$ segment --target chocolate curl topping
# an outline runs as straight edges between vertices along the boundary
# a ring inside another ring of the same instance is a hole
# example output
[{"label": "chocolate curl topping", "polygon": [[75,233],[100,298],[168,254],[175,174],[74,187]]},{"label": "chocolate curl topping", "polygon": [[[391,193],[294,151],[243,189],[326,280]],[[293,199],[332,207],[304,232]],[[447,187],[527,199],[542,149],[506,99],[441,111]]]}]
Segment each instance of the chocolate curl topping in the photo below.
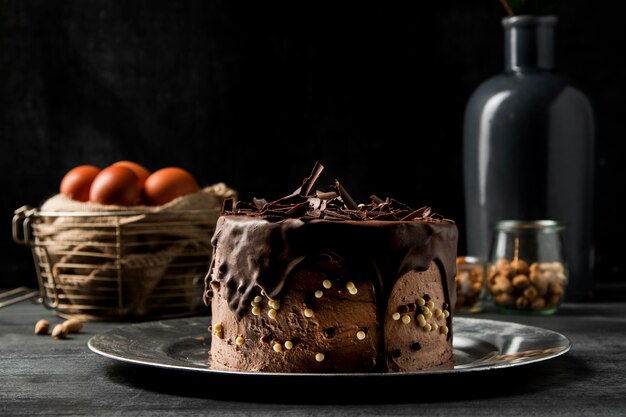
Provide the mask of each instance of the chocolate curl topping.
[{"label": "chocolate curl topping", "polygon": [[371,195],[370,198],[374,203],[379,204],[383,203],[385,201],[379,198],[379,197],[375,195]]},{"label": "chocolate curl topping", "polygon": [[234,199],[232,198],[228,198],[223,201],[222,211],[225,212],[233,211],[234,209]]},{"label": "chocolate curl topping", "polygon": [[310,175],[310,176],[304,179],[302,185],[293,193],[304,197],[311,196],[311,191],[314,187],[316,183],[324,168],[319,162],[316,162]]},{"label": "chocolate curl topping", "polygon": [[353,210],[358,210],[358,206],[357,204],[348,193],[338,180],[335,180],[335,186],[338,191],[340,196],[344,202],[347,208]]},{"label": "chocolate curl topping", "polygon": [[371,220],[384,221],[425,221],[437,223],[455,223],[437,214],[432,214],[430,207],[426,206],[416,210],[394,199],[388,198],[384,200],[374,195],[370,196],[371,202],[367,204],[357,204],[337,179],[331,187],[335,190],[327,191],[313,190],[324,168],[320,163],[316,162],[311,173],[293,193],[268,203],[265,199],[254,198],[252,203],[238,201],[235,207],[231,204],[224,203],[223,214],[257,216],[262,216],[271,221],[277,222],[290,218],[295,218],[305,221],[315,219],[320,219],[336,221],[352,220],[365,221]]}]

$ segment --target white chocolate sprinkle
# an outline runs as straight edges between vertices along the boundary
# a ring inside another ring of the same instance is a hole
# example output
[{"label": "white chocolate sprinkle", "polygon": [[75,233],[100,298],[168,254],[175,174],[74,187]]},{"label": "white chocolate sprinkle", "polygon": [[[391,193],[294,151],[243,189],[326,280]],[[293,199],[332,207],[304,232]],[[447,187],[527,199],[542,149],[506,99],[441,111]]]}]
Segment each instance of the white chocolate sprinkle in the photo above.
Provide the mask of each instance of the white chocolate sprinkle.
[{"label": "white chocolate sprinkle", "polygon": [[419,314],[417,317],[418,324],[420,327],[424,327],[426,323],[426,320],[423,314]]},{"label": "white chocolate sprinkle", "polygon": [[449,317],[450,314],[448,310],[443,310],[443,314],[445,318],[446,316],[446,318]]},{"label": "white chocolate sprinkle", "polygon": [[418,307],[419,306],[423,306],[425,305],[425,301],[422,297],[418,297],[417,300]]},{"label": "white chocolate sprinkle", "polygon": [[326,279],[327,280],[324,280],[322,284],[324,288],[329,289],[331,288],[332,284],[330,280]]},{"label": "white chocolate sprinkle", "polygon": [[439,327],[437,323],[432,323],[431,327],[432,331],[434,331],[438,330]]},{"label": "white chocolate sprinkle", "polygon": [[432,310],[433,308],[434,310],[434,304],[432,300],[430,302],[429,300],[426,304],[427,307]]},{"label": "white chocolate sprinkle", "polygon": [[426,323],[423,328],[426,332],[430,332],[432,328],[431,324],[427,323]]},{"label": "white chocolate sprinkle", "polygon": [[313,310],[309,308],[305,308],[303,312],[304,316],[308,318],[310,318],[314,316],[314,312]]},{"label": "white chocolate sprinkle", "polygon": [[356,334],[357,339],[361,340],[365,339],[366,335],[364,331],[358,331]]},{"label": "white chocolate sprinkle", "polygon": [[411,317],[408,315],[403,315],[402,318],[402,322],[405,324],[409,324],[411,321]]},{"label": "white chocolate sprinkle", "polygon": [[441,309],[437,308],[434,311],[435,316],[438,320],[439,319],[442,317],[443,317],[443,313]]},{"label": "white chocolate sprinkle", "polygon": [[323,291],[319,290],[317,290],[316,292],[315,290],[314,296],[319,299],[320,297],[321,299],[323,295]]},{"label": "white chocolate sprinkle", "polygon": [[240,346],[244,344],[245,343],[245,339],[241,336],[238,336],[235,341],[236,344]]},{"label": "white chocolate sprinkle", "polygon": [[255,297],[253,301],[257,303],[260,303],[263,299],[263,297],[259,295],[255,296]]},{"label": "white chocolate sprinkle", "polygon": [[325,357],[325,355],[324,354],[320,352],[321,353],[316,353],[315,358],[315,359],[317,362],[321,362],[324,361]]},{"label": "white chocolate sprinkle", "polygon": [[213,326],[213,330],[216,332],[222,332],[223,330],[223,325],[220,323],[218,323]]},{"label": "white chocolate sprinkle", "polygon": [[273,348],[274,351],[277,352],[281,352],[283,349],[281,344],[279,343],[274,343]]},{"label": "white chocolate sprinkle", "polygon": [[358,293],[358,289],[355,287],[351,287],[353,288],[349,288],[348,290],[351,295],[354,295]]},{"label": "white chocolate sprinkle", "polygon": [[216,337],[220,339],[224,339],[224,336],[222,331],[216,331],[215,334]]},{"label": "white chocolate sprinkle", "polygon": [[254,301],[252,301],[251,304],[252,307],[258,307],[259,303]]},{"label": "white chocolate sprinkle", "polygon": [[288,340],[284,343],[284,347],[289,350],[293,348],[293,342],[289,340]]},{"label": "white chocolate sprinkle", "polygon": [[395,311],[392,315],[392,319],[397,321],[398,320],[399,320],[401,316],[400,313],[396,312]]},{"label": "white chocolate sprinkle", "polygon": [[277,310],[273,309],[270,309],[268,312],[268,316],[273,319],[276,318],[277,314]]},{"label": "white chocolate sprinkle", "polygon": [[448,332],[449,331],[447,326],[446,325],[442,325],[440,328],[440,333],[444,334],[445,336]]},{"label": "white chocolate sprinkle", "polygon": [[261,312],[261,309],[257,306],[256,306],[251,309],[251,313],[256,316],[259,316]]},{"label": "white chocolate sprinkle", "polygon": [[279,310],[280,308],[280,302],[276,300],[270,300],[268,303],[268,304],[272,309]]},{"label": "white chocolate sprinkle", "polygon": [[355,288],[355,284],[353,282],[349,281],[346,284],[346,288],[349,290],[353,288]]}]

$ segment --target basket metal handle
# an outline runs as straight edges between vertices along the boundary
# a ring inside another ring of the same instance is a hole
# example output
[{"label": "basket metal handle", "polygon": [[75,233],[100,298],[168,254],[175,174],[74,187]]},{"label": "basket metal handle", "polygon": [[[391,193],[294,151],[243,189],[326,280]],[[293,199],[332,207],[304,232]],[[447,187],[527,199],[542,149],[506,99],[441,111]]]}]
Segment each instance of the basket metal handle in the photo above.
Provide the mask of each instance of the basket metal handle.
[{"label": "basket metal handle", "polygon": [[14,242],[23,245],[29,245],[31,242],[31,238],[32,234],[30,226],[31,221],[31,217],[37,210],[27,205],[25,205],[14,211],[14,215],[12,221],[12,234]]},{"label": "basket metal handle", "polygon": [[[52,303],[48,298],[43,283],[42,275],[35,254],[36,246],[32,238],[33,237],[32,224],[33,217],[38,210],[28,205],[24,205],[14,211],[14,215],[12,221],[12,233],[13,239],[17,244],[30,246],[34,257],[39,287],[39,293],[38,302],[48,308],[54,308],[56,303],[58,303],[54,279],[52,276],[53,284],[53,289],[55,298]],[[33,292],[30,297],[37,295]]]}]

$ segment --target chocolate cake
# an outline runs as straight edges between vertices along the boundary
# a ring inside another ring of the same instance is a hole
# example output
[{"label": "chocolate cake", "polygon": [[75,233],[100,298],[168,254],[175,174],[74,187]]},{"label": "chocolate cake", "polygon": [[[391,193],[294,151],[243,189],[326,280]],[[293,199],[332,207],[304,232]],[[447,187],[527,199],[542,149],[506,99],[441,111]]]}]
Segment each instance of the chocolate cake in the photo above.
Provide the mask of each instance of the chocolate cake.
[{"label": "chocolate cake", "polygon": [[301,373],[364,372],[386,372],[449,369],[454,367],[452,315],[456,297],[455,282],[458,231],[454,222],[432,213],[428,206],[415,210],[393,199],[371,196],[371,203],[357,205],[337,180],[328,192],[313,191],[323,167],[318,163],[300,187],[291,194],[273,202],[257,199],[252,203],[225,204],[212,239],[213,249],[212,263],[205,280],[204,302],[211,305],[211,363],[234,370]]}]

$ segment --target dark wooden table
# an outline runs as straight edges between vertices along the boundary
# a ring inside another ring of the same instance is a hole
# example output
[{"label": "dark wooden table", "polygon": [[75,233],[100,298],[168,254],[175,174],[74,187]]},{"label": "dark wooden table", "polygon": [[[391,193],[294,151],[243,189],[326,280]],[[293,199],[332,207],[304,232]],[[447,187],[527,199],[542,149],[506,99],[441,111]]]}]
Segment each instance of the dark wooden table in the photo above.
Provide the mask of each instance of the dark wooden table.
[{"label": "dark wooden table", "polygon": [[36,336],[33,331],[36,320],[46,317],[52,324],[63,321],[52,312],[29,300],[0,309],[0,416],[25,415],[99,416],[104,415],[162,416],[177,415],[296,416],[325,415],[358,416],[362,415],[481,416],[626,416],[626,302],[565,304],[553,317],[506,316],[492,311],[478,313],[475,317],[518,322],[550,329],[566,335],[573,343],[572,349],[562,356],[534,364],[493,371],[456,374],[377,386],[362,378],[334,385],[330,380],[317,385],[298,381],[271,380],[249,383],[235,377],[215,377],[209,374],[136,365],[107,358],[92,352],[86,344],[92,336],[127,323],[105,322],[86,322],[82,331],[65,340],[56,340],[49,336]]}]

